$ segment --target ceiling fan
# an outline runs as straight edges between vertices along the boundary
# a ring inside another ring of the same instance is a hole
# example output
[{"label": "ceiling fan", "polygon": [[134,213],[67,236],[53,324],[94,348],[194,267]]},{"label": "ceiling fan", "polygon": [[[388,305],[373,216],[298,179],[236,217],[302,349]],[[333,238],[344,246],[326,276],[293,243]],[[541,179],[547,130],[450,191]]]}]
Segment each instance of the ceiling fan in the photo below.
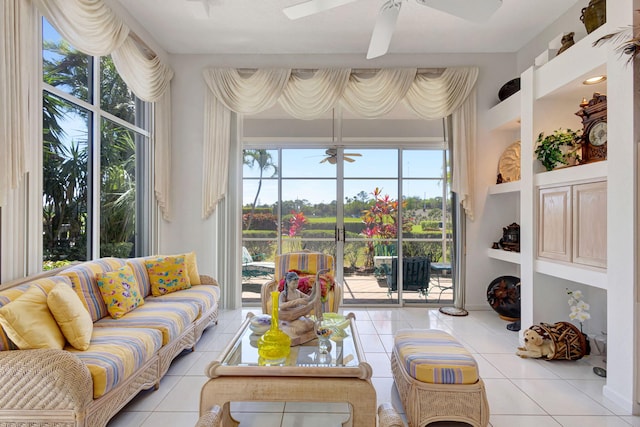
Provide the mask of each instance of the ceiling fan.
[{"label": "ceiling fan", "polygon": [[[471,21],[480,22],[489,18],[502,4],[502,0],[414,0],[419,4]],[[396,24],[402,3],[409,0],[385,0],[377,17],[366,58],[370,59],[378,57],[387,53]],[[282,10],[292,20],[312,15],[357,1],[358,0],[308,0]]]},{"label": "ceiling fan", "polygon": [[[331,164],[337,164],[337,149],[333,148],[325,150],[326,157],[319,162],[323,163],[327,162]],[[350,158],[355,156],[359,157],[362,155],[359,153],[343,153],[344,160],[351,163],[355,162],[355,159]]]}]

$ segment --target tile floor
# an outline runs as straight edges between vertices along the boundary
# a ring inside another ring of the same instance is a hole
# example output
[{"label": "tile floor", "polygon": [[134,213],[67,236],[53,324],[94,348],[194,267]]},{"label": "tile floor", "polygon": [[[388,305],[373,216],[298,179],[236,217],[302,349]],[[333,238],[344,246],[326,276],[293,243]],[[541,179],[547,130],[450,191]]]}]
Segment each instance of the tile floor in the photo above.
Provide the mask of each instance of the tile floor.
[{"label": "tile floor", "polygon": [[[378,403],[391,402],[399,411],[403,412],[392,378],[389,361],[394,331],[403,328],[435,328],[445,330],[457,337],[476,357],[486,386],[491,412],[490,424],[494,427],[607,427],[640,426],[640,416],[631,416],[602,396],[603,379],[592,373],[593,365],[604,366],[600,356],[590,356],[578,361],[551,361],[521,359],[514,354],[518,341],[518,334],[507,330],[506,325],[493,311],[475,311],[464,317],[452,317],[439,313],[436,309],[414,308],[359,308],[348,310],[355,313],[366,357],[373,369],[372,381],[377,391]],[[218,325],[206,330],[194,352],[187,352],[176,358],[157,391],[143,391],[109,422],[108,427],[159,427],[194,426],[198,417],[199,392],[206,379],[204,370],[208,363],[217,357],[249,311],[260,312],[258,307],[221,311]],[[232,415],[245,427],[337,427],[349,417],[347,404],[271,403],[232,403]],[[438,427],[465,425],[454,423],[437,423]]]}]

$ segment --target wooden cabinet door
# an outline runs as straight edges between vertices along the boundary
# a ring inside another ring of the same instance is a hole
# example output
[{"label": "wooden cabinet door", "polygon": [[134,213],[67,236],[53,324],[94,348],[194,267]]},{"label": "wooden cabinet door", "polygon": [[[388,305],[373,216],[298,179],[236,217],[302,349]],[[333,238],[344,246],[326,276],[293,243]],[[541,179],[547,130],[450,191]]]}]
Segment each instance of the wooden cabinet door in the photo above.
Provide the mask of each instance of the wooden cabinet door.
[{"label": "wooden cabinet door", "polygon": [[572,208],[571,186],[560,186],[549,188],[539,188],[539,195],[538,224],[538,257],[547,258],[562,261],[571,262],[572,258],[572,231],[571,224],[572,220],[571,216]]},{"label": "wooden cabinet door", "polygon": [[606,268],[607,264],[607,185],[606,181],[573,185],[573,263]]}]

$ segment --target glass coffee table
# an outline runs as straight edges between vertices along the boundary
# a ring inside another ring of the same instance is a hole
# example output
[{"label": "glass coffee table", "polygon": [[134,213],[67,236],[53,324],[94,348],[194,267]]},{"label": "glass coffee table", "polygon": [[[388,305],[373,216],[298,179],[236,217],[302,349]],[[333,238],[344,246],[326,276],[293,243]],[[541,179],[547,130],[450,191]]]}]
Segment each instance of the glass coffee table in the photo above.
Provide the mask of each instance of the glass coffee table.
[{"label": "glass coffee table", "polygon": [[[291,353],[284,363],[277,365],[264,365],[259,363],[257,344],[258,337],[249,327],[250,320],[254,315],[250,312],[239,330],[219,357],[208,365],[206,373],[210,379],[202,387],[200,401],[200,414],[202,415],[216,405],[222,408],[223,426],[236,426],[240,424],[230,415],[229,404],[233,401],[249,401],[292,402],[296,401],[321,402],[348,402],[351,406],[351,422],[353,427],[370,427],[376,425],[376,393],[371,381],[372,369],[365,359],[356,326],[355,317],[352,312],[345,317],[351,320],[345,330],[347,336],[337,341],[332,340],[330,354],[325,356],[319,355],[317,339],[291,348]],[[349,425],[348,419],[343,425]]]}]

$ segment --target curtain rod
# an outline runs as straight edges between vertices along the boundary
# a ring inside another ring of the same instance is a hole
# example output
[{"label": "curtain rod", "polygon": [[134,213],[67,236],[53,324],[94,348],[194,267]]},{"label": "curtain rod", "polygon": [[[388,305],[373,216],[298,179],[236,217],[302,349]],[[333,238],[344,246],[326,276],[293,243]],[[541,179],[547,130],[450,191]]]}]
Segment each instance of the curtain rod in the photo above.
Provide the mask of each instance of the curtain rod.
[{"label": "curtain rod", "polygon": [[[354,74],[372,74],[382,69],[389,68],[413,68],[411,67],[380,67],[376,68],[354,68],[350,70]],[[417,68],[417,74],[439,74],[443,72],[446,68],[435,68]],[[292,68],[291,71],[293,73],[302,73],[315,72],[321,68]],[[241,73],[252,73],[256,72],[259,68],[237,68],[237,71]],[[271,66],[266,68],[272,68]],[[341,67],[344,68],[349,68],[347,67]]]}]

